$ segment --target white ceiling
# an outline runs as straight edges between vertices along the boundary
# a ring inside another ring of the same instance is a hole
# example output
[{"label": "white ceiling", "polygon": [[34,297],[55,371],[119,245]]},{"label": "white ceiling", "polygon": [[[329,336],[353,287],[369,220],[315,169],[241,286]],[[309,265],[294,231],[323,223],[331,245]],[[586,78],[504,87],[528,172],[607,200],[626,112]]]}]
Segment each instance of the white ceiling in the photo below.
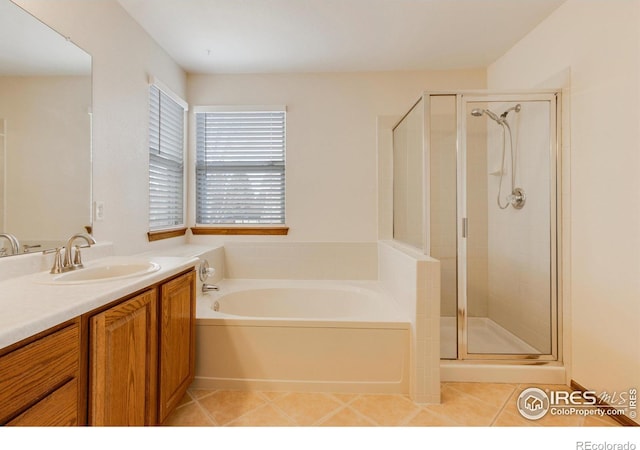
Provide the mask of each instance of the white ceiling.
[{"label": "white ceiling", "polygon": [[252,73],[405,70],[472,68],[485,67],[499,57],[566,0],[118,0],[133,18],[189,73]]}]

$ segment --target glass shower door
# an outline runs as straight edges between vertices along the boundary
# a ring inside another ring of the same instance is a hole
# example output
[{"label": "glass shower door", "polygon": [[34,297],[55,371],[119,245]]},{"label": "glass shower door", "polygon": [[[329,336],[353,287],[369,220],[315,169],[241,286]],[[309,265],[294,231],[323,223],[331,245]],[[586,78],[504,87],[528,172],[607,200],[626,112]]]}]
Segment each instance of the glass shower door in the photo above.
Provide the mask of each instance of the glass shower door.
[{"label": "glass shower door", "polygon": [[529,94],[516,96],[460,96],[459,138],[462,145],[458,157],[458,189],[462,197],[458,203],[459,231],[458,271],[459,311],[459,358],[468,359],[554,358],[557,338],[556,221],[556,97],[549,94]]}]

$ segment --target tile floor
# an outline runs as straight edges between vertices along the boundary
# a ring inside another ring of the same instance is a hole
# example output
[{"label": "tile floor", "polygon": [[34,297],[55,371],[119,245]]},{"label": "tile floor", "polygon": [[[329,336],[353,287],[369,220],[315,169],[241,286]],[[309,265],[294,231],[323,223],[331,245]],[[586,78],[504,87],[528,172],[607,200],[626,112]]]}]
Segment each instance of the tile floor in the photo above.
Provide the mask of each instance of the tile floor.
[{"label": "tile floor", "polygon": [[[617,422],[607,417],[585,416],[552,416],[548,414],[537,422],[522,418],[516,408],[516,400],[521,391],[533,385],[485,383],[442,383],[442,403],[437,405],[416,405],[405,395],[315,393],[248,391],[198,390],[190,389],[179,406],[165,422],[165,426],[300,426],[327,427],[424,426],[481,426],[485,427],[522,426],[618,426]],[[570,387],[558,385],[537,385],[542,389],[571,391]]]}]

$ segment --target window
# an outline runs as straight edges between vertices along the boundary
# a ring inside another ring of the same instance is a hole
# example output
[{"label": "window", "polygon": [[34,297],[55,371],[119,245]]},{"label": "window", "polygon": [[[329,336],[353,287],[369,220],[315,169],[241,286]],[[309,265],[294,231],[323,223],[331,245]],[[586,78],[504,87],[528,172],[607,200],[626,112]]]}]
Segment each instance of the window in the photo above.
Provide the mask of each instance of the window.
[{"label": "window", "polygon": [[269,225],[283,225],[285,221],[285,107],[249,107],[245,108],[217,107],[203,107],[196,110],[196,225],[222,227],[249,227]]},{"label": "window", "polygon": [[149,157],[149,239],[153,241],[154,231],[184,228],[185,222],[184,156],[185,150],[185,112],[187,108],[187,104],[168,90],[155,82],[150,87]]}]

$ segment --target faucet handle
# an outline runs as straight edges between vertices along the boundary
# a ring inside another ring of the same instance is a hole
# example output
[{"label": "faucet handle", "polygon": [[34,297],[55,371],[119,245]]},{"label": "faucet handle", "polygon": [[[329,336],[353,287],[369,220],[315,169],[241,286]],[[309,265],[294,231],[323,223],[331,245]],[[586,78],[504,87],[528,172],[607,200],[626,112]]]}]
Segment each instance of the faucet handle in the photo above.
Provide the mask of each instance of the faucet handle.
[{"label": "faucet handle", "polygon": [[79,245],[75,245],[75,251],[74,255],[73,264],[75,268],[82,268],[83,266],[81,256],[81,246]]},{"label": "faucet handle", "polygon": [[[58,274],[63,272],[63,261],[61,252],[62,248],[57,248],[54,250],[55,252],[53,265],[50,271],[51,274]],[[49,253],[47,252],[42,252],[45,253]]]}]

